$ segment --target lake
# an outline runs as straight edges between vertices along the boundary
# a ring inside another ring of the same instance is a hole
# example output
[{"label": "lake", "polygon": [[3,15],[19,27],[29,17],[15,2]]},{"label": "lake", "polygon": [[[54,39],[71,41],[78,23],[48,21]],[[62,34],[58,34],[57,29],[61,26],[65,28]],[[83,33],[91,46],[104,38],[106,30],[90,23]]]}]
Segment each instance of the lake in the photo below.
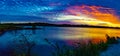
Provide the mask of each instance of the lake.
[{"label": "lake", "polygon": [[120,36],[120,29],[116,29],[100,28],[85,28],[69,27],[48,27],[46,26],[47,27],[40,26],[42,27],[38,27],[42,29],[29,30],[31,29],[27,30],[26,29],[22,30],[15,30],[7,31],[1,34],[0,39],[0,56],[2,55],[3,56],[9,56],[6,54],[4,54],[8,52],[9,48],[9,46],[13,46],[12,45],[11,43],[15,43],[12,41],[18,38],[19,38],[20,35],[24,35],[28,38],[29,38],[30,41],[35,41],[36,43],[36,45],[33,51],[35,51],[35,52],[38,56],[42,55],[40,56],[50,56],[51,53],[49,52],[53,51],[51,46],[47,43],[46,42],[44,39],[47,39],[52,42],[56,42],[60,44],[60,45],[62,44],[73,45],[75,41],[76,43],[77,41],[84,42],[88,42],[90,40],[95,43],[96,43],[102,40],[102,41],[106,41],[106,34],[108,34],[110,36]]}]

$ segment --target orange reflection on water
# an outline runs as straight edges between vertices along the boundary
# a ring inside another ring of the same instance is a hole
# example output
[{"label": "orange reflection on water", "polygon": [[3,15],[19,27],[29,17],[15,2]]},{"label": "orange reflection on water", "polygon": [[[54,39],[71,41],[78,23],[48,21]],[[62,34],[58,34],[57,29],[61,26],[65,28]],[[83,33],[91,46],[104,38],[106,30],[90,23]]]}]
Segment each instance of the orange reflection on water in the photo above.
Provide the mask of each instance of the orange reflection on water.
[{"label": "orange reflection on water", "polygon": [[[120,29],[114,29],[100,28],[66,28],[70,30],[65,32],[67,33],[64,33],[64,39],[69,40],[71,40],[68,42],[72,42],[71,43],[76,41],[80,41],[79,40],[83,42],[85,42],[90,40],[95,43],[97,43],[101,41],[104,41],[105,43],[106,39],[106,35],[107,33],[110,37],[115,36],[113,37],[120,36]],[[69,33],[69,34],[68,35],[68,33]],[[83,41],[83,40],[84,40],[85,41]]]},{"label": "orange reflection on water", "polygon": [[107,34],[111,37],[113,37],[120,36],[120,31],[119,33],[120,29],[111,29],[101,28],[103,29],[99,28],[94,28],[88,29],[90,28],[86,29],[88,32],[86,35],[89,37],[87,38],[91,38],[91,41],[95,43],[97,43],[101,41],[104,41],[105,43],[106,39],[106,34]]}]

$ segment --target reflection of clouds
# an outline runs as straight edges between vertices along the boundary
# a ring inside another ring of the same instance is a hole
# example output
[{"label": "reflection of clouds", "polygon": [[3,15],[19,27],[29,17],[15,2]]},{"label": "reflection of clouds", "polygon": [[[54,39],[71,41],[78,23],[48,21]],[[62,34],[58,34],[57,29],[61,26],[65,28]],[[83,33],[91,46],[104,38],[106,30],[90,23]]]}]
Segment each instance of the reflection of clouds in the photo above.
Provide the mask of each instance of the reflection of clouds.
[{"label": "reflection of clouds", "polygon": [[108,34],[110,36],[119,36],[120,32],[119,34],[119,30],[115,29],[109,29],[101,28],[103,29],[99,28],[63,28],[65,29],[60,32],[62,33],[60,33],[56,36],[60,36],[59,40],[60,39],[69,40],[74,40],[87,39],[91,39],[95,41],[96,39],[96,41],[102,39],[102,40],[106,40],[106,36],[104,35]]}]

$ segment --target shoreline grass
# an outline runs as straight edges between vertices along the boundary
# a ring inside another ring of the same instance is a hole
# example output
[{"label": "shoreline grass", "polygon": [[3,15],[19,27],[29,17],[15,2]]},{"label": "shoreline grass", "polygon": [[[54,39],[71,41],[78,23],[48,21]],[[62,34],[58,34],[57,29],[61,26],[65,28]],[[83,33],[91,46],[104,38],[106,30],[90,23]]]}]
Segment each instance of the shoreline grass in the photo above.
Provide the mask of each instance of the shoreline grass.
[{"label": "shoreline grass", "polygon": [[107,35],[106,36],[106,40],[107,38],[106,42],[102,41],[101,41],[98,43],[97,44],[93,43],[91,42],[93,41],[89,41],[88,44],[75,43],[78,45],[71,47],[65,45],[61,47],[60,46],[58,43],[54,43],[56,44],[50,42],[49,40],[45,39],[46,42],[54,48],[54,53],[53,51],[52,56],[99,56],[101,52],[106,51],[109,46],[109,45],[113,44],[117,44],[118,42],[119,37],[111,37]]},{"label": "shoreline grass", "polygon": [[[100,56],[100,53],[107,50],[108,48],[111,44],[115,44],[119,43],[118,39],[120,38],[118,37],[111,37],[107,35],[106,36],[106,40],[107,38],[106,42],[102,41],[101,41],[98,43],[94,43],[91,41],[90,40],[87,44],[79,43],[80,42],[76,43],[77,44],[73,46],[65,45],[54,42],[53,43],[47,39],[43,39],[52,47],[53,47],[53,50],[51,50],[51,55],[49,56]],[[16,39],[13,39],[12,45],[12,47],[10,43],[10,47],[7,47],[12,49],[8,51],[10,51],[11,52],[7,55],[14,56],[39,56],[35,54],[34,55],[34,51],[32,51],[36,45],[36,41],[35,43],[34,40],[30,41],[29,36],[27,39],[27,36],[23,35],[19,35],[21,36]]]}]

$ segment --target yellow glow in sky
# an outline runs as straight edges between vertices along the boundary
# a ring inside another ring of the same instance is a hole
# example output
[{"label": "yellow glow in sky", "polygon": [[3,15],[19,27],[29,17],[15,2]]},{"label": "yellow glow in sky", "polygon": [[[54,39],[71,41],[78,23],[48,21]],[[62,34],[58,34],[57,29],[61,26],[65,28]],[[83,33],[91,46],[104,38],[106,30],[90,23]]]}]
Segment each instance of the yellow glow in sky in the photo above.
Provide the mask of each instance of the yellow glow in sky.
[{"label": "yellow glow in sky", "polygon": [[61,16],[55,19],[62,21],[66,21],[64,20],[70,21],[76,24],[84,24],[91,25],[104,26],[116,27],[120,27],[120,24],[115,24],[111,22],[101,21],[101,20],[90,17],[83,15],[79,16],[71,15],[65,15]]},{"label": "yellow glow in sky", "polygon": [[63,21],[68,21],[72,22],[76,24],[85,24],[90,25],[105,26],[116,27],[120,27],[120,22],[117,15],[115,14],[115,10],[111,9],[112,8],[108,8],[97,6],[91,6],[84,5],[80,6],[73,6],[65,10],[64,12],[68,14],[58,16],[56,19],[56,20]]}]

